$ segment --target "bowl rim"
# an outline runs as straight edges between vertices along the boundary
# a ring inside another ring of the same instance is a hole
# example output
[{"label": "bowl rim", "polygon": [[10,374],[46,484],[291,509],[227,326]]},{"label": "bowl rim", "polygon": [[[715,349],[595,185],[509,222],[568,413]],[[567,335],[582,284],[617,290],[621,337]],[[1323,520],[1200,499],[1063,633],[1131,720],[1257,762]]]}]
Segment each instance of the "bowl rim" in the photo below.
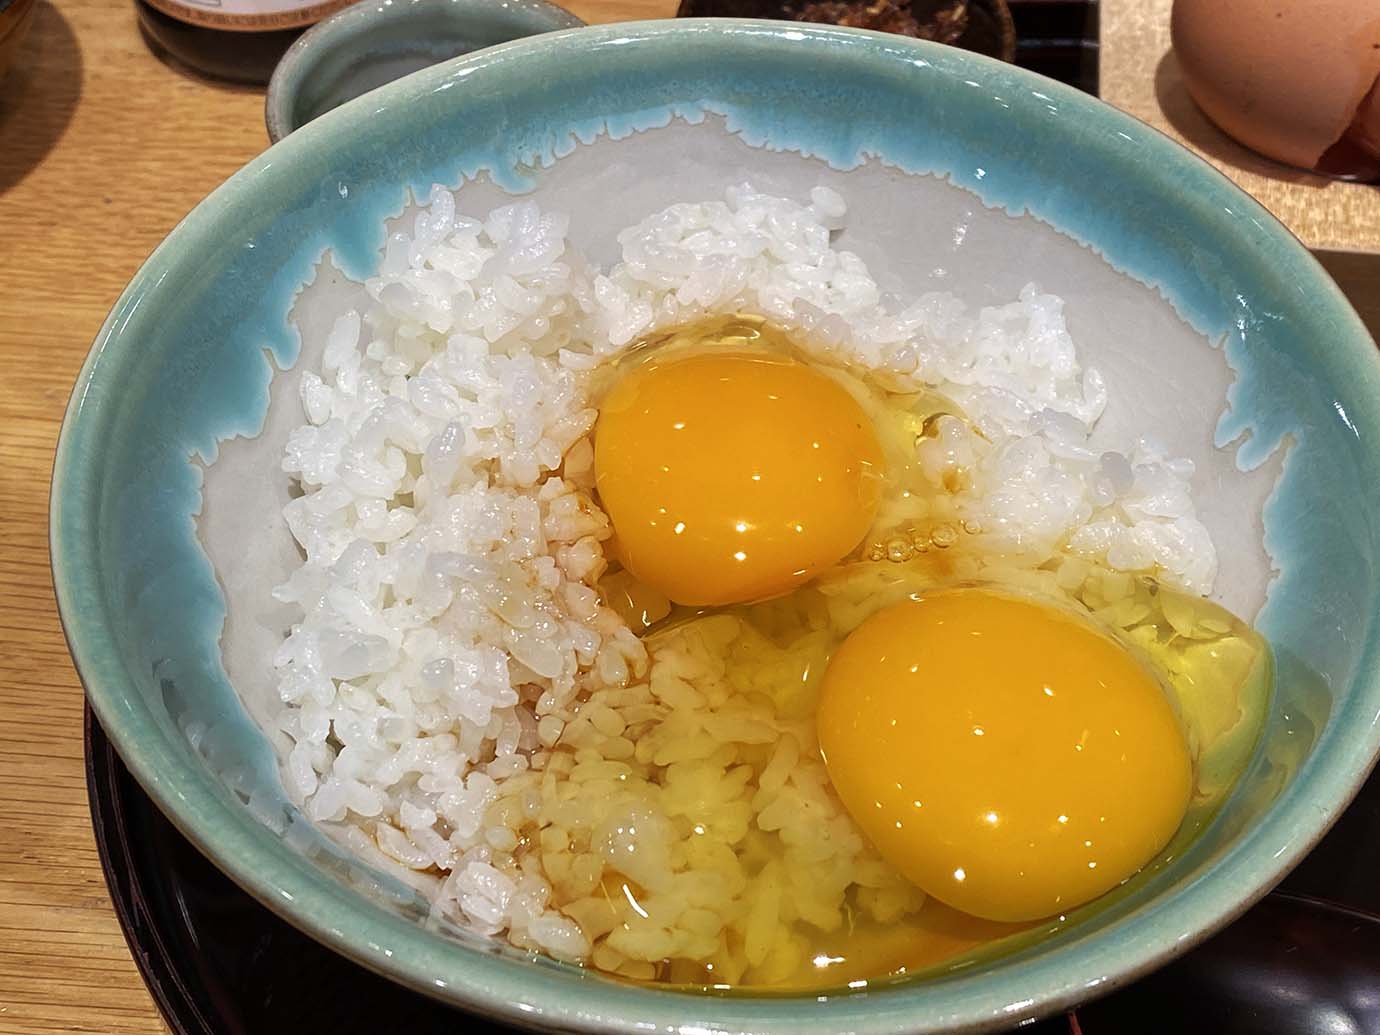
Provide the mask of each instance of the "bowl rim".
[{"label": "bowl rim", "polygon": [[[572,12],[550,0],[509,0],[499,6],[480,0],[394,0],[382,6],[354,2],[308,29],[289,47],[275,67],[267,86],[264,105],[265,127],[273,144],[301,128],[295,117],[295,105],[301,93],[304,77],[310,77],[329,54],[357,43],[357,38],[368,33],[375,44],[379,31],[394,31],[416,17],[420,8],[444,13],[456,24],[474,23],[505,16],[530,22],[529,29],[509,40],[541,33],[583,27],[587,23]],[[0,9],[9,1],[0,0]]]},{"label": "bowl rim", "polygon": [[[240,886],[292,923],[344,955],[417,990],[511,1023],[596,1032],[785,1032],[826,1035],[845,1030],[865,1035],[989,1030],[1052,1013],[1132,980],[1200,942],[1254,904],[1323,836],[1362,784],[1380,752],[1380,720],[1337,730],[1325,758],[1316,751],[1305,766],[1311,796],[1284,796],[1198,880],[1090,937],[1013,964],[993,985],[993,971],[828,997],[711,997],[616,983],[568,968],[540,966],[451,944],[312,871],[309,863],[261,831],[212,790],[209,775],[165,748],[162,733],[124,670],[102,604],[99,556],[93,548],[96,506],[83,489],[83,457],[73,444],[102,359],[147,291],[152,290],[180,244],[195,241],[231,202],[254,192],[254,178],[272,163],[286,163],[349,129],[356,101],[327,114],[247,164],[194,209],[155,250],[120,296],[92,346],[69,400],[56,450],[50,501],[50,552],[59,613],[72,657],[98,719],[137,780],[178,828]],[[398,101],[429,92],[461,73],[516,56],[584,53],[615,37],[665,42],[691,32],[755,41],[817,39],[864,50],[869,61],[903,52],[967,66],[978,77],[1036,87],[1088,119],[1097,120],[1155,155],[1158,176],[1246,215],[1256,229],[1245,231],[1312,292],[1311,304],[1336,321],[1347,374],[1380,395],[1380,354],[1350,304],[1308,251],[1266,210],[1204,161],[1145,124],[1064,85],[981,56],[955,54],[951,48],[861,30],[753,20],[714,19],[619,23],[522,39],[452,60],[380,88]],[[1367,701],[1380,702],[1380,652],[1373,610],[1353,681]]]}]

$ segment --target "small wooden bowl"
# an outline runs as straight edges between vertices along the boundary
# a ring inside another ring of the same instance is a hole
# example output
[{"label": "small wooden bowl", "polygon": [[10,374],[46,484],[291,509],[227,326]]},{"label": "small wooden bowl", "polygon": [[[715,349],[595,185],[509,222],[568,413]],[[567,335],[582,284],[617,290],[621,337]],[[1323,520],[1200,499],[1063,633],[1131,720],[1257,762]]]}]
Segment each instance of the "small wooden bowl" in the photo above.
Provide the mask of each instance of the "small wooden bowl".
[{"label": "small wooden bowl", "polygon": [[[733,17],[807,21],[875,28],[939,41],[1009,62],[1014,61],[1017,41],[1013,19],[1005,0],[682,0],[677,13],[678,17]],[[936,28],[936,19],[959,14],[962,30],[952,34],[927,34],[923,27]],[[897,16],[909,16],[922,30],[918,33],[892,28]]]},{"label": "small wooden bowl", "polygon": [[36,0],[0,0],[0,80],[4,77],[30,28],[36,7]]}]

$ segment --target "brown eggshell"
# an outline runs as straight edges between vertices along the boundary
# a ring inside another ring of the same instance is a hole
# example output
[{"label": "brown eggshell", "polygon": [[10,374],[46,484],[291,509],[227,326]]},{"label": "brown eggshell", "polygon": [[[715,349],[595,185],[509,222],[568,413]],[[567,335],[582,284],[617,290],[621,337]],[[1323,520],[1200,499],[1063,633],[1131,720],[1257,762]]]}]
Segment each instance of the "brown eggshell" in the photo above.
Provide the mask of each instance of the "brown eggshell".
[{"label": "brown eggshell", "polygon": [[1325,151],[1347,131],[1368,93],[1380,78],[1380,0],[1175,0],[1172,16],[1173,45],[1189,91],[1206,114],[1226,132],[1253,149],[1293,165],[1312,169]]}]

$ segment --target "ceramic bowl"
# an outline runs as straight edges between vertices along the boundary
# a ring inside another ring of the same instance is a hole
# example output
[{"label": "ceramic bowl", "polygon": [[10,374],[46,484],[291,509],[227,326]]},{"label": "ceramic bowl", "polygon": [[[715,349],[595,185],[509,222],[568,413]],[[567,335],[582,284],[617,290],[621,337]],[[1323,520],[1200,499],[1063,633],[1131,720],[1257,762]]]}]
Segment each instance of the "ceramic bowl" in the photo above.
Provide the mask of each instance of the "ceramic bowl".
[{"label": "ceramic bowl", "polygon": [[[197,207],[152,256],[113,308],[77,383],[58,447],[52,494],[52,557],[58,599],[74,658],[100,721],[138,781],[190,839],[256,898],[342,953],[427,994],[516,1023],[569,1031],[648,1032],[909,1033],[1003,1028],[1101,993],[1182,952],[1250,906],[1303,855],[1346,805],[1376,757],[1380,700],[1374,617],[1380,580],[1380,362],[1368,333],[1312,257],[1254,201],[1165,137],[1078,92],[987,58],[895,37],[799,24],[687,20],[605,26],[526,39],[433,67],[328,113],[264,153]],[[709,200],[739,181],[797,196],[819,182],[837,188],[853,206],[840,244],[857,249],[888,290],[951,289],[974,305],[1009,299],[1029,280],[1065,298],[1070,328],[1112,396],[1101,432],[1121,440],[1146,430],[1195,463],[1199,509],[1222,554],[1216,597],[1255,622],[1272,642],[1279,671],[1275,698],[1256,757],[1220,814],[1193,843],[1122,888],[1111,903],[1047,940],[933,978],[806,997],[702,996],[634,986],[419,923],[426,903],[325,840],[284,800],[271,747],[248,716],[264,698],[271,645],[284,631],[265,594],[294,551],[277,512],[288,491],[276,462],[291,415],[298,321],[319,324],[333,283],[377,268],[387,221],[439,183],[460,187],[461,207],[479,214],[516,192],[571,214],[571,236],[600,262],[614,254],[616,230],[673,200]]]},{"label": "ceramic bowl", "polygon": [[546,0],[506,0],[500,4],[482,0],[389,0],[353,4],[313,27],[295,42],[276,66],[268,87],[264,114],[270,138],[275,142],[318,116],[388,82],[434,64],[493,45],[544,32],[580,27],[584,21]]}]

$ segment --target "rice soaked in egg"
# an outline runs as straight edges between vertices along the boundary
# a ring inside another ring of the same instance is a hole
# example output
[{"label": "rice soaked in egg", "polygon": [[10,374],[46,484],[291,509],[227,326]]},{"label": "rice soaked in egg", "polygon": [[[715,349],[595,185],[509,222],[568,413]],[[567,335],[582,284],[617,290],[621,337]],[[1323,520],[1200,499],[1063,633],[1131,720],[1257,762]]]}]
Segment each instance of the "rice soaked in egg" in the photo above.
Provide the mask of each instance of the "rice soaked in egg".
[{"label": "rice soaked in egg", "polygon": [[[888,943],[889,933],[934,931],[948,953],[1009,933],[1005,926],[948,915],[882,859],[832,791],[814,732],[814,694],[828,652],[877,604],[860,569],[953,549],[981,569],[989,558],[1056,582],[1061,565],[1152,578],[1193,595],[1210,590],[1217,560],[1187,491],[1193,467],[1141,439],[1110,455],[1087,445],[1106,398],[1100,379],[1080,366],[1057,299],[1030,285],[1010,304],[969,312],[956,296],[932,293],[890,308],[862,260],[830,243],[846,214],[842,197],[820,187],[805,202],[734,188],[719,202],[674,205],[621,232],[619,262],[600,270],[567,241],[568,219],[526,200],[479,217],[458,212],[454,194],[436,186],[407,231],[390,236],[380,267],[332,329],[321,366],[300,380],[304,422],[290,437],[282,467],[302,491],[284,510],[304,562],[274,594],[300,613],[276,657],[285,788],[303,812],[361,855],[419,887],[447,921],[625,977],[711,984],[806,984],[837,932],[859,932],[861,976],[929,962],[923,950]],[[742,313],[757,315],[790,337],[804,362],[844,371],[887,397],[943,397],[953,412],[917,415],[923,426],[880,424],[881,450],[915,487],[879,503],[871,526],[841,568],[783,601],[698,617],[625,570],[596,489],[594,431],[606,374],[634,346],[666,330]]]}]

